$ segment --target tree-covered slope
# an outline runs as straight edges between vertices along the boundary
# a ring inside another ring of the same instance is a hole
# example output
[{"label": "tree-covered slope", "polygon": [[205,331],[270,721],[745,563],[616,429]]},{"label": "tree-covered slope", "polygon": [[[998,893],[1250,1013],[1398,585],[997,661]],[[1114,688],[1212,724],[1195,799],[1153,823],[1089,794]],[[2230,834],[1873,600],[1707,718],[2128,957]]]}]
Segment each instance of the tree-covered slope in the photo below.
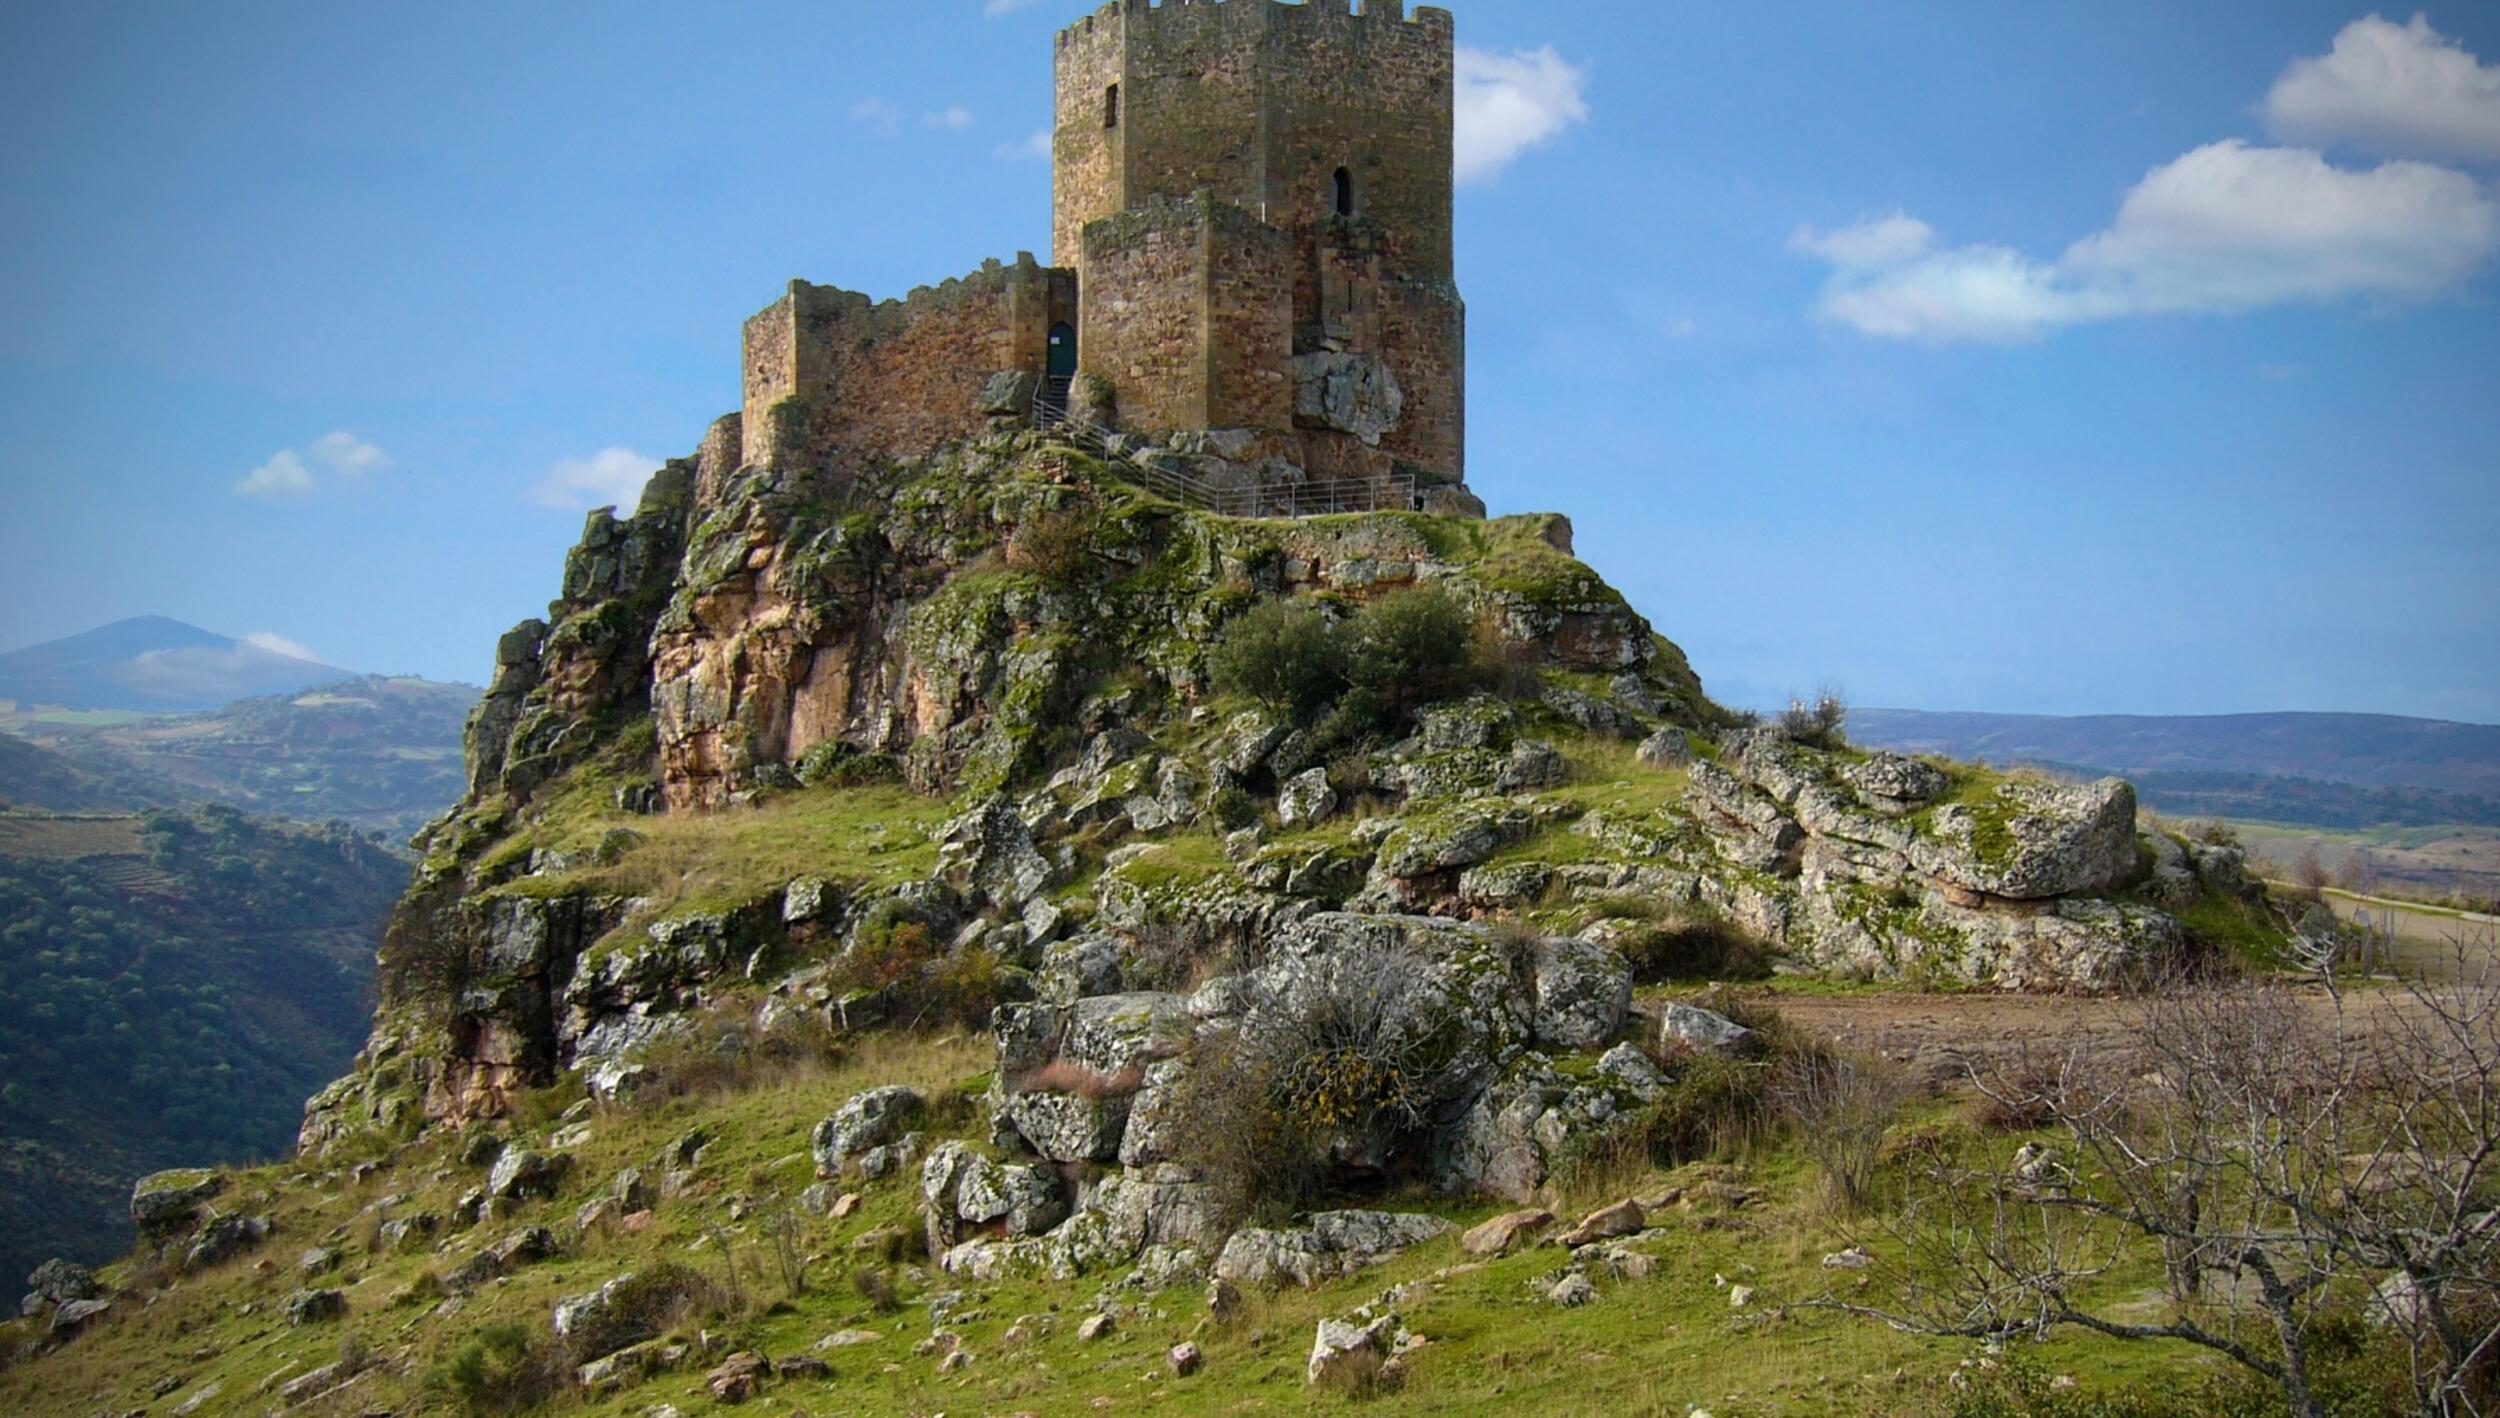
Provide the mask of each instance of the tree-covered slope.
[{"label": "tree-covered slope", "polygon": [[347,831],[285,828],[210,808],[132,818],[0,819],[0,1140],[0,1275],[16,1280],[49,1254],[99,1261],[128,1243],[127,1189],[138,1175],[180,1162],[267,1157],[282,1151],[294,1132],[302,1098],[344,1067],[367,1027],[373,942],[380,922],[407,878],[403,862]]}]

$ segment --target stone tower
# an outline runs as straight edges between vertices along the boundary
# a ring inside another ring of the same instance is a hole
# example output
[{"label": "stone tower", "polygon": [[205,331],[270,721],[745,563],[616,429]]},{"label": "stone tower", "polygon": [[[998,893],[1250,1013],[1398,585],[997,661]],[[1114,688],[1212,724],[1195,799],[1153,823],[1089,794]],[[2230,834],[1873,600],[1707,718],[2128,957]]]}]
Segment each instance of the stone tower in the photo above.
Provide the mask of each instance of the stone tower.
[{"label": "stone tower", "polygon": [[1054,261],[1078,272],[1080,368],[1115,387],[1122,424],[1155,428],[1248,430],[1273,436],[1293,461],[1321,478],[1411,471],[1425,485],[1463,480],[1464,311],[1452,275],[1454,25],[1446,10],[1406,10],[1401,0],[1182,0],[1117,0],[1057,35],[1054,157]]}]

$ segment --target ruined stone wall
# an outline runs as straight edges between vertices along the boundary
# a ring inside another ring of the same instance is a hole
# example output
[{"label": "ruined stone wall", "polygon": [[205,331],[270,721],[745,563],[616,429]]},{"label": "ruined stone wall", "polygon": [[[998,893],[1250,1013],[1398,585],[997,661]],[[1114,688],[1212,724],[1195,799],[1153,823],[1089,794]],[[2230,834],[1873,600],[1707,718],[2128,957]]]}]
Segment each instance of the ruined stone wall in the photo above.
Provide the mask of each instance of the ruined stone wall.
[{"label": "ruined stone wall", "polygon": [[1028,252],[1012,266],[993,261],[971,276],[914,291],[903,300],[878,303],[859,293],[794,280],[786,296],[747,322],[744,338],[746,385],[742,425],[743,461],[749,465],[850,468],[869,460],[916,456],[982,430],[977,396],[987,375],[1004,369],[1042,369],[1049,328],[1056,322],[1076,323],[1077,313],[1073,273],[1041,267]]},{"label": "ruined stone wall", "polygon": [[1086,275],[1082,283],[1080,366],[1115,385],[1122,425],[1142,429],[1231,428],[1285,429],[1291,425],[1292,391],[1285,364],[1291,337],[1290,242],[1237,207],[1215,200],[1157,201],[1088,226],[1083,238]]}]

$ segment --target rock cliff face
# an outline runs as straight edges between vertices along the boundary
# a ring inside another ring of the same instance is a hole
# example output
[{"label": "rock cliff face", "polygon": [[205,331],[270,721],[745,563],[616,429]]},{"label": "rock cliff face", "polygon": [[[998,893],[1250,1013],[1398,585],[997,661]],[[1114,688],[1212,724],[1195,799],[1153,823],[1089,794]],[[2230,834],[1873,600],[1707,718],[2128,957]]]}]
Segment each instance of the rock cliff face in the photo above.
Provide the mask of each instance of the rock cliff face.
[{"label": "rock cliff face", "polygon": [[[1633,988],[1695,940],[1734,941],[1779,968],[2023,988],[2105,988],[2194,943],[2174,910],[2249,891],[2232,855],[2141,832],[2127,785],[2011,780],[1962,766],[1801,743],[1712,706],[1680,654],[1571,552],[1567,522],[1378,514],[1277,522],[1216,518],[1157,500],[1069,450],[1013,428],[828,489],[803,473],[735,467],[735,419],[657,477],[630,520],[594,513],[549,615],[504,637],[494,686],[470,725],[471,795],[421,841],[429,856],[388,937],[384,1007],[359,1070],[312,1102],[302,1141],[317,1150],[370,1130],[500,1113],[519,1089],[577,1069],[600,1098],[627,1094],[654,1050],[683,1047],[724,1012],[842,1032],[909,1023],[890,960],[972,984],[997,1040],[988,1151],[953,1142],[920,1163],[916,1133],[861,1150],[879,1173],[919,1164],[931,1237],[946,1267],[968,1274],[1229,1256],[1227,1214],[1181,1146],[1198,1061],[1304,1015],[1326,982],[1377,969],[1402,1037],[1431,1041],[1393,1125],[1372,1117],[1328,1145],[1347,1176],[1418,1170],[1443,1190],[1530,1199],[1569,1149],[1664,1086],[1641,1032],[1717,1049],[1744,1035],[1723,1019],[1649,1021]],[[1395,737],[1353,741],[1216,692],[1208,653],[1252,606],[1294,596],[1343,614],[1413,587],[1436,587],[1471,617],[1499,683],[1422,708]],[[1328,1243],[1278,1232],[1262,1249],[1321,1265]]]}]

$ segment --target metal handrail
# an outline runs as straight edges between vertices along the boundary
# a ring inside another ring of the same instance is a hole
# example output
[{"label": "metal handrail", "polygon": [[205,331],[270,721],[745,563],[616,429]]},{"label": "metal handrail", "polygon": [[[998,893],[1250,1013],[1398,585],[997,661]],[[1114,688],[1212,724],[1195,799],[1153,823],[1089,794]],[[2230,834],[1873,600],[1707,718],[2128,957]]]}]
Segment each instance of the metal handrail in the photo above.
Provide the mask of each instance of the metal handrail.
[{"label": "metal handrail", "polygon": [[1045,379],[1036,389],[1030,410],[1034,428],[1118,467],[1124,477],[1169,500],[1225,516],[1245,518],[1297,518],[1418,508],[1413,474],[1328,479],[1245,488],[1223,488],[1149,457],[1131,456],[1116,450],[1113,431],[1073,415],[1064,399],[1051,398],[1051,381]]}]

